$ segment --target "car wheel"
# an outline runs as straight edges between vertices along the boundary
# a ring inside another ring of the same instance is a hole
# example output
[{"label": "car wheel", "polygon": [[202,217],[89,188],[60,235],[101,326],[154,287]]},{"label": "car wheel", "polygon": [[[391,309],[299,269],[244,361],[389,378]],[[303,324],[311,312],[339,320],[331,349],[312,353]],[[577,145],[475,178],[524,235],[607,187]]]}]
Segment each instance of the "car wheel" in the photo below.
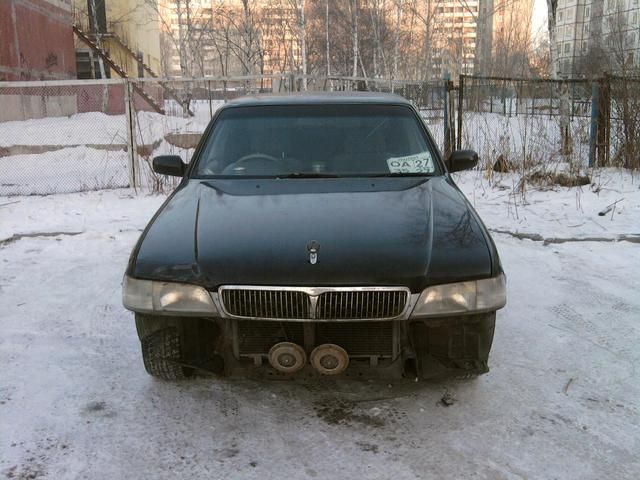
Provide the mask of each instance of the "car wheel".
[{"label": "car wheel", "polygon": [[[142,355],[145,368],[150,375],[166,380],[179,380],[187,378],[193,375],[195,369],[184,365],[186,341],[186,330],[190,327],[184,324],[185,320],[171,317],[155,317],[146,315],[136,314],[135,319],[137,332],[141,343]],[[187,318],[187,322],[192,320]]]}]

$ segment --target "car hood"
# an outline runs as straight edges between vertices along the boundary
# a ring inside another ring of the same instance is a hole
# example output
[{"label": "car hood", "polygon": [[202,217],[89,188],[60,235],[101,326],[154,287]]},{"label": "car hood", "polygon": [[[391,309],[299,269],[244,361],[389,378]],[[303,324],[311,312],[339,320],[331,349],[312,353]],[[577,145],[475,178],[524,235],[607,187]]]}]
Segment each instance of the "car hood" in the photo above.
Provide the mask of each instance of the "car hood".
[{"label": "car hood", "polygon": [[[225,284],[252,285],[338,286],[403,285],[417,292],[428,285],[492,276],[493,251],[487,232],[462,194],[447,177],[422,178],[247,180],[192,180],[176,191],[161,209],[143,234],[131,260],[128,273],[138,278],[195,283],[212,289]],[[319,245],[316,264],[310,262],[309,242]]]}]

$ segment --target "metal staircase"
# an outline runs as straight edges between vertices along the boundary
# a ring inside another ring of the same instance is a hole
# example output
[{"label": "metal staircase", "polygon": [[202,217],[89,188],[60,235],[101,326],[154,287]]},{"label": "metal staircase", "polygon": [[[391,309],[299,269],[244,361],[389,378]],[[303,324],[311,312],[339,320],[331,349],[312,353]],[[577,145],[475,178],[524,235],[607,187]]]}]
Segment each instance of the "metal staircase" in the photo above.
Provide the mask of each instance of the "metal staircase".
[{"label": "metal staircase", "polygon": [[[95,34],[84,32],[77,24],[73,24],[73,30],[77,37],[102,58],[104,62],[122,78],[130,78],[125,70],[121,67],[111,58],[109,53],[98,46],[95,40]],[[101,37],[115,40],[128,54],[134,58],[151,77],[158,78],[158,75],[145,63],[136,54],[120,37],[113,33],[106,33]],[[148,104],[158,113],[165,114],[164,109],[141,87],[135,83],[131,83],[133,90]],[[175,90],[168,86],[166,82],[158,81],[158,83],[169,97],[175,100],[182,106],[183,102]],[[193,113],[189,108],[188,114],[193,117]]]},{"label": "metal staircase", "polygon": [[[112,39],[135,60],[141,65],[144,71],[154,78],[159,78],[159,76],[142,60],[139,57],[121,38],[121,37],[114,33],[110,33],[108,38]],[[184,106],[183,100],[179,97],[178,93],[165,82],[159,80],[158,83],[163,89],[167,96],[178,102],[178,104]],[[195,115],[189,108],[187,113],[191,116]]]}]

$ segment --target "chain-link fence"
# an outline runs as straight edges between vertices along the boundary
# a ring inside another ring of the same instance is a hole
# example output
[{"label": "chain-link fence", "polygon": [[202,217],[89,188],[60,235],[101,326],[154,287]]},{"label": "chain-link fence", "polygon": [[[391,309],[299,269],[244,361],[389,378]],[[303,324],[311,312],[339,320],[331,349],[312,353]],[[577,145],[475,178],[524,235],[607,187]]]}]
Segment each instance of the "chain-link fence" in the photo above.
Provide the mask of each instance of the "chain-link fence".
[{"label": "chain-link fence", "polygon": [[608,77],[597,82],[583,80],[563,81],[515,79],[461,76],[457,88],[450,82],[419,82],[351,77],[323,77],[280,74],[276,75],[191,79],[143,79],[0,83],[0,195],[45,194],[136,186],[160,190],[175,184],[175,180],[153,174],[151,167],[152,157],[162,154],[178,154],[188,163],[206,127],[218,108],[226,102],[246,94],[306,91],[359,91],[392,92],[405,97],[417,106],[441,149],[469,148],[479,151],[483,167],[511,169],[560,161],[581,167],[590,162],[597,166],[612,165],[638,168],[640,145],[640,79]]},{"label": "chain-link fence", "polygon": [[129,186],[128,163],[128,138],[125,116],[127,105],[125,83],[118,80],[101,81],[39,82],[22,82],[0,83],[0,195],[19,195],[46,194],[123,187]]},{"label": "chain-link fence", "polygon": [[281,74],[239,77],[188,79],[130,79],[0,83],[0,171],[0,195],[19,195],[48,194],[136,186],[148,187],[155,190],[174,185],[176,180],[154,174],[151,168],[152,157],[162,154],[178,154],[188,163],[204,130],[218,108],[226,102],[244,95],[260,93],[287,93],[301,91],[361,91],[392,92],[408,98],[418,107],[441,146],[443,137],[443,111],[446,91],[442,82],[419,82],[351,77],[323,77]]},{"label": "chain-link fence", "polygon": [[510,170],[566,162],[584,166],[588,165],[591,145],[592,101],[592,83],[585,80],[560,81],[461,76],[457,98],[458,104],[458,118],[457,147],[478,150],[483,165],[489,169]]},{"label": "chain-link fence", "polygon": [[640,78],[607,76],[594,80],[583,79],[575,80],[528,79],[461,76],[456,94],[457,106],[457,148],[469,148],[478,150],[485,168],[503,170],[536,170],[567,168],[577,171],[586,166],[602,167],[607,166],[630,168],[640,168]]},{"label": "chain-link fence", "polygon": [[608,164],[620,167],[636,169],[640,168],[640,77],[619,77],[610,76],[601,81],[599,88],[599,104],[603,110],[609,108],[611,153]]}]

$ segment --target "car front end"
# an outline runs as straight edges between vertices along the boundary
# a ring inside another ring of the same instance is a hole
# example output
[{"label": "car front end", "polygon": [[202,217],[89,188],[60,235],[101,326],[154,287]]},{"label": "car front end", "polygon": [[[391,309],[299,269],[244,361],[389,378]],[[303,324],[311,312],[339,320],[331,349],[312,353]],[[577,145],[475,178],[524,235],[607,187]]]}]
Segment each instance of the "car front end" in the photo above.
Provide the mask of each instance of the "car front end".
[{"label": "car front end", "polygon": [[[155,171],[183,176],[183,180],[145,230],[133,252],[125,276],[122,301],[127,309],[134,311],[147,371],[163,378],[179,378],[200,369],[228,374],[251,372],[280,376],[315,374],[428,378],[441,375],[473,375],[487,373],[497,310],[506,304],[506,280],[496,249],[486,228],[451,178],[416,110],[397,96],[352,96],[255,99],[226,106],[212,122],[189,167],[165,157],[158,160]],[[449,160],[449,172],[476,163],[472,152],[459,152]],[[249,132],[247,145],[238,145],[235,129]],[[281,118],[289,122],[277,128]]]}]

